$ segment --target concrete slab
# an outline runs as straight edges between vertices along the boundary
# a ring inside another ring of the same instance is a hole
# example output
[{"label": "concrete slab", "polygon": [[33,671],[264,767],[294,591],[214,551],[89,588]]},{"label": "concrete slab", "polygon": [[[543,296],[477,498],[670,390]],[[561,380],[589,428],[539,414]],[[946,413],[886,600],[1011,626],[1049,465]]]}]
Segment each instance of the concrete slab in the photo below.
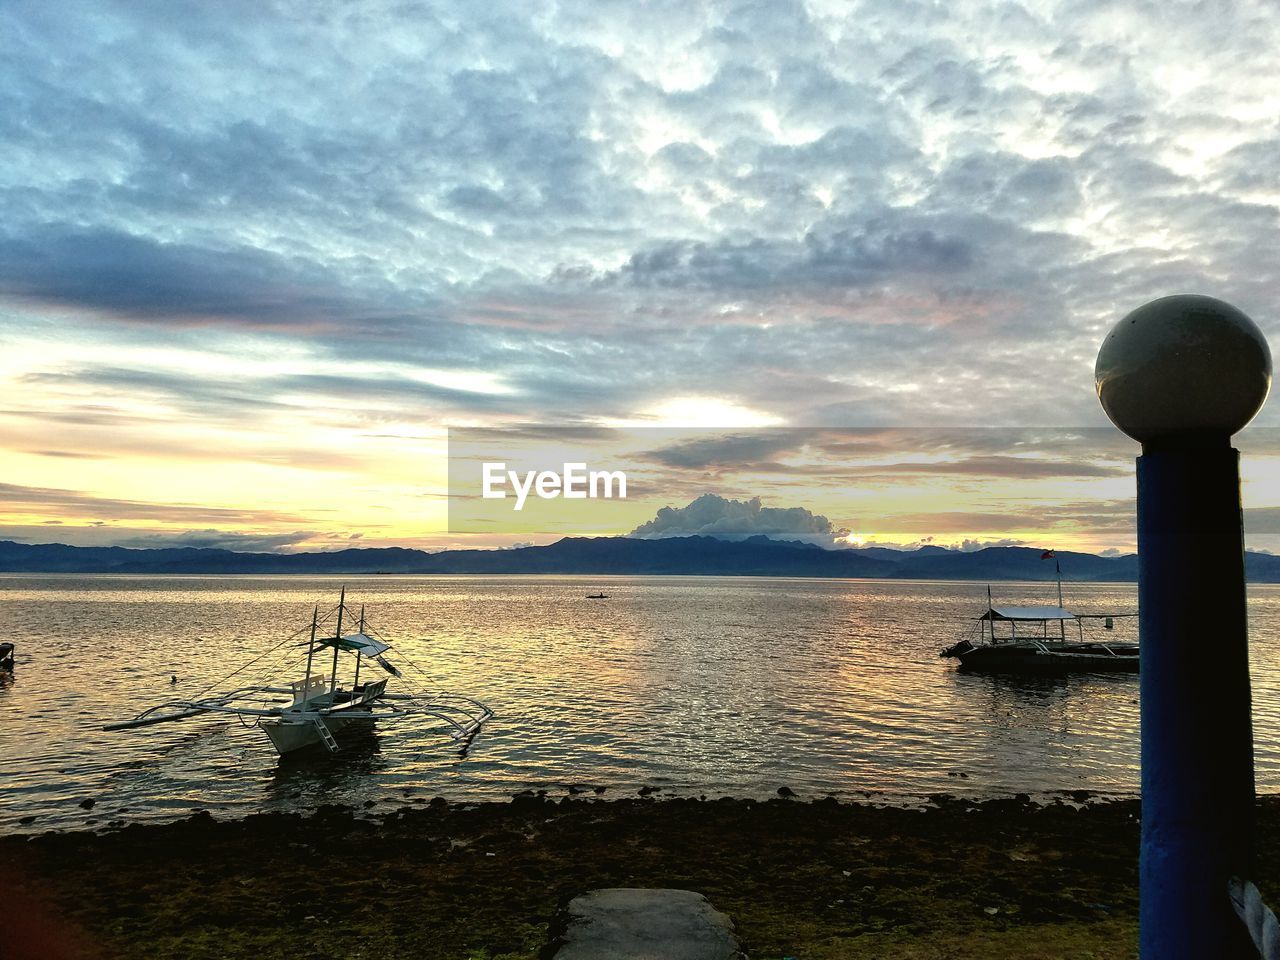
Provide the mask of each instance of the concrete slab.
[{"label": "concrete slab", "polygon": [[571,901],[568,908],[567,924],[560,948],[553,955],[556,960],[745,960],[728,917],[713,908],[704,896],[693,891],[670,889],[608,888],[588,892]]}]

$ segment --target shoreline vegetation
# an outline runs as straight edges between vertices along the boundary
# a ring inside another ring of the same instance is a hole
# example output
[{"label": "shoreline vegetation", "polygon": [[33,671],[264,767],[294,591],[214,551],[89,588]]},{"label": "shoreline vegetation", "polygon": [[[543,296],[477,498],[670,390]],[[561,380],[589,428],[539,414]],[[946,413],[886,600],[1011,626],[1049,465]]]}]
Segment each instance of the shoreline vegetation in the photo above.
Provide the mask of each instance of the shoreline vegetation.
[{"label": "shoreline vegetation", "polygon": [[[553,948],[558,913],[571,898],[590,889],[621,886],[695,889],[732,918],[750,958],[873,958],[1047,958],[1105,960],[1136,955],[1139,802],[1075,793],[1068,802],[1035,803],[1028,796],[974,801],[937,793],[921,808],[790,798],[784,787],[778,799],[551,799],[524,793],[505,803],[452,803],[420,799],[386,815],[326,805],[311,813],[265,813],[221,822],[202,811],[180,821],[107,830],[0,837],[0,888],[7,892],[5,954],[15,960],[122,960],[134,958],[300,958],[330,956],[459,960],[535,960]],[[1256,883],[1271,903],[1280,889],[1280,795],[1260,799]]]}]

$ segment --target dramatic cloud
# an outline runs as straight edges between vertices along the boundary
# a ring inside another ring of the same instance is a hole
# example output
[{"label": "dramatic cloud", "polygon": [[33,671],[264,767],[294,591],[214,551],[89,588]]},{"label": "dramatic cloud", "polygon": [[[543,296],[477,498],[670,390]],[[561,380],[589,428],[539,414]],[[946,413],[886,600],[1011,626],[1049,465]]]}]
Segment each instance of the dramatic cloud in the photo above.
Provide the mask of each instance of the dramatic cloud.
[{"label": "dramatic cloud", "polygon": [[1133,468],[1125,464],[1131,453],[1112,431],[1102,431],[977,429],[944,431],[926,429],[852,430],[801,428],[763,428],[755,431],[677,439],[639,456],[672,469],[706,472],[806,473],[811,476],[829,475],[850,480],[887,479],[895,475],[926,475],[1023,479],[1130,476]]},{"label": "dramatic cloud", "polygon": [[302,544],[311,539],[313,535],[304,531],[276,534],[252,534],[205,529],[184,531],[180,533],[124,537],[117,541],[118,546],[141,548],[212,548],[246,552],[278,552],[283,548]]},{"label": "dramatic cloud", "polygon": [[[1107,426],[1092,389],[1092,364],[1104,331],[1127,311],[1156,296],[1193,289],[1233,301],[1280,339],[1280,175],[1277,171],[1280,9],[1266,4],[1040,2],[924,4],[718,1],[526,0],[505,4],[367,2],[356,5],[14,0],[0,7],[0,344],[4,354],[0,444],[16,460],[6,480],[37,489],[79,485],[105,501],[132,502],[134,479],[165,459],[164,490],[209,485],[211,450],[283,467],[242,481],[256,493],[310,491],[316,503],[368,504],[426,525],[411,507],[446,426],[631,422],[679,398],[700,397],[797,428]],[[1067,449],[935,445],[886,432],[876,480],[930,474],[963,482],[1111,478],[1135,448],[1108,428],[1092,459]],[[794,473],[794,446],[758,439],[656,450],[653,462],[671,471]],[[316,472],[346,470],[345,487],[305,475],[308,461]],[[807,453],[833,460],[836,440],[817,438]],[[181,528],[227,525],[214,514]],[[52,470],[81,467],[74,485]],[[1260,423],[1280,423],[1275,402]]]},{"label": "dramatic cloud", "polygon": [[776,539],[797,540],[829,546],[849,531],[837,529],[826,517],[816,515],[802,507],[779,508],[763,506],[759,498],[743,501],[729,499],[713,494],[705,494],[682,508],[662,507],[653,519],[637,527],[628,536],[649,539],[690,536],[708,536],[732,541],[762,534]]},{"label": "dramatic cloud", "polygon": [[865,472],[871,474],[927,474],[961,476],[1020,478],[1093,477],[1126,476],[1129,472],[1124,467],[1102,465],[1097,463],[1049,460],[1026,457],[990,456],[929,463],[897,462],[869,467]]},{"label": "dramatic cloud", "polygon": [[300,326],[314,328],[320,323],[328,333],[359,309],[330,273],[317,265],[249,247],[220,250],[142,237],[110,229],[79,229],[61,224],[41,224],[18,236],[0,236],[0,288],[15,301],[85,309],[131,320],[204,323],[236,321],[248,327]]},{"label": "dramatic cloud", "polygon": [[1076,503],[1039,503],[1024,507],[1011,503],[1008,509],[998,512],[986,512],[976,509],[929,512],[903,512],[888,516],[865,516],[858,519],[870,529],[886,527],[897,531],[945,536],[983,531],[998,533],[1009,531],[1041,531],[1045,536],[1056,537],[1064,534],[1074,537],[1086,533],[1106,532],[1118,540],[1132,540],[1134,521],[1134,503],[1123,501]]},{"label": "dramatic cloud", "polygon": [[[697,5],[564,4],[495,10],[365,6],[358,17],[287,4],[242,16],[231,7],[188,7],[181,16],[129,4],[9,5],[0,106],[11,174],[1,185],[0,292],[13,303],[144,321],[214,325],[269,337],[287,332],[344,359],[428,358],[495,368],[528,391],[528,413],[625,412],[691,381],[797,419],[909,422],[947,412],[962,423],[1058,416],[1099,423],[1085,365],[1102,325],[1145,296],[1195,286],[1236,298],[1268,325],[1276,314],[1269,250],[1278,224],[1264,161],[1278,135],[1264,124],[1275,12],[1137,8],[1104,17],[1077,5],[961,5],[933,15],[872,3],[830,11],[819,3]],[[823,390],[799,396],[792,380],[817,366],[826,376]],[[547,380],[563,384],[571,403],[561,404]],[[946,391],[901,391],[924,380]]]},{"label": "dramatic cloud", "polygon": [[37,488],[0,482],[0,508],[11,514],[37,510],[46,515],[74,520],[108,523],[119,521],[145,521],[234,523],[239,522],[275,524],[301,522],[301,518],[247,507],[239,508],[213,507],[197,504],[123,500],[101,497],[69,489]]},{"label": "dramatic cloud", "polygon": [[795,452],[802,448],[812,435],[811,431],[783,430],[763,430],[755,432],[712,437],[700,437],[680,440],[649,452],[645,456],[666,467],[703,471],[710,469],[741,469],[749,464],[757,465],[780,454]]},{"label": "dramatic cloud", "polygon": [[963,552],[975,552],[979,550],[995,547],[1027,546],[1026,541],[1006,538],[991,540],[981,540],[965,539],[950,548]]}]

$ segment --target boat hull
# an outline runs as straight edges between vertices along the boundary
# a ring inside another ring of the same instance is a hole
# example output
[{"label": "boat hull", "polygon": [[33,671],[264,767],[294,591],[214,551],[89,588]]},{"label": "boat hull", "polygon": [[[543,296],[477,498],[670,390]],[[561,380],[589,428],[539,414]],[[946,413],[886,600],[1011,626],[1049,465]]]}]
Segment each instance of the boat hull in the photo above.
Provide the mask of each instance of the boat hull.
[{"label": "boat hull", "polygon": [[[284,720],[263,720],[260,726],[280,755],[284,755],[306,749],[326,746],[313,720]],[[375,722],[371,716],[327,716],[321,720],[332,738],[337,739],[345,733],[358,731],[367,732]]]},{"label": "boat hull", "polygon": [[1139,673],[1139,658],[1136,644],[1110,644],[1105,647],[1099,644],[998,643],[987,645],[973,645],[950,654],[960,660],[960,669],[968,671],[1045,674],[1055,674],[1079,672]]}]

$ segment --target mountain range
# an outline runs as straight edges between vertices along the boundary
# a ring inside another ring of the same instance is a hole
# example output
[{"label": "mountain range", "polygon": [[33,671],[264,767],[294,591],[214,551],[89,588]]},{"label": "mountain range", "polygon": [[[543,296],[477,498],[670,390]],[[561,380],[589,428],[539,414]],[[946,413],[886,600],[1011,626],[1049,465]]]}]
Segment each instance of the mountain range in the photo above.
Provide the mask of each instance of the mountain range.
[{"label": "mountain range", "polygon": [[[810,544],[758,536],[736,541],[695,536],[658,539],[567,537],[549,545],[497,550],[470,549],[430,552],[400,547],[349,549],[330,552],[257,553],[205,548],[161,548],[85,547],[0,541],[0,573],[224,574],[430,574],[723,575],[944,580],[1054,580],[1054,563],[1041,559],[1042,549],[1026,547],[992,547],[964,552],[929,545],[909,552],[880,547],[827,549]],[[1137,579],[1137,555],[1109,556],[1062,551],[1055,554],[1065,580],[1123,582]],[[1280,555],[1246,553],[1246,573],[1251,582],[1280,583]]]}]

